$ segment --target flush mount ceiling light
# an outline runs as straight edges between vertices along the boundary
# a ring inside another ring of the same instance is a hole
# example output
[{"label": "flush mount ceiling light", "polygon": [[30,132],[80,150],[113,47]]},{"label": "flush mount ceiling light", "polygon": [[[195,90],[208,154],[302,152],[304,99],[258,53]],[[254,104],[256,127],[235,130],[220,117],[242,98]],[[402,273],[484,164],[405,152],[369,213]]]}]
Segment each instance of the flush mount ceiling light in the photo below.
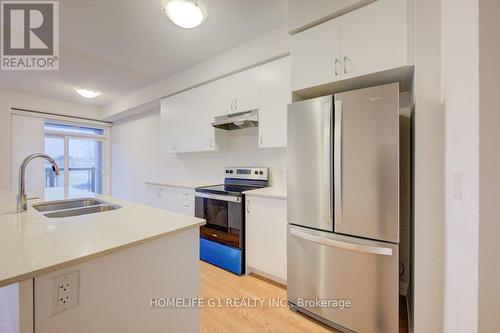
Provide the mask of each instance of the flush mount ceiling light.
[{"label": "flush mount ceiling light", "polygon": [[99,92],[85,89],[81,89],[77,88],[76,90],[78,94],[86,98],[94,98],[96,97],[101,94]]},{"label": "flush mount ceiling light", "polygon": [[175,24],[183,28],[194,28],[200,25],[205,17],[205,12],[202,7],[198,1],[184,0],[169,0],[171,1],[166,1],[162,9],[165,15]]}]

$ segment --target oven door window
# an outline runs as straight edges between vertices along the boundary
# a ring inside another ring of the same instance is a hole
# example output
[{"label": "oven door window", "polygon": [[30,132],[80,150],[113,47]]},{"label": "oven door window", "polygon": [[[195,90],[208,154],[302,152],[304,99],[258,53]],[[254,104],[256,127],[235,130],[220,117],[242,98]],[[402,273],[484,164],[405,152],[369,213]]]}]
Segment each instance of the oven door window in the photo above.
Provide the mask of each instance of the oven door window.
[{"label": "oven door window", "polygon": [[228,202],[219,200],[205,198],[204,201],[203,215],[207,222],[205,226],[213,229],[222,231],[227,233],[229,231],[228,218]]}]

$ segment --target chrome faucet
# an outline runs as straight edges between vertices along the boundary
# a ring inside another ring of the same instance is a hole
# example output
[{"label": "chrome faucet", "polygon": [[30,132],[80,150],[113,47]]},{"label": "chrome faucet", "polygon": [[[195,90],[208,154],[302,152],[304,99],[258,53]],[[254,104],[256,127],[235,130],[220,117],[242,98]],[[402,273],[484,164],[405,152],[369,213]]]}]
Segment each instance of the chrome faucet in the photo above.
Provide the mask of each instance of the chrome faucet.
[{"label": "chrome faucet", "polygon": [[51,165],[54,172],[56,176],[59,176],[60,174],[59,168],[55,160],[46,154],[40,153],[36,153],[28,156],[24,159],[20,167],[19,172],[19,192],[17,198],[17,214],[27,210],[27,198],[25,186],[25,170],[28,163],[32,160],[39,157],[44,159],[48,161]]}]

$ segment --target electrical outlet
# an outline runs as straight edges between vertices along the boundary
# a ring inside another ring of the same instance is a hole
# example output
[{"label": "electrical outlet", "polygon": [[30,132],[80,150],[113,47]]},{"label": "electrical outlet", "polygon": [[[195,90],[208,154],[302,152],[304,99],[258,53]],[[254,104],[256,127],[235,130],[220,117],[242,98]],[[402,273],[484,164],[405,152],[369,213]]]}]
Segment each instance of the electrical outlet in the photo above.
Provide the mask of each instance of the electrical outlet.
[{"label": "electrical outlet", "polygon": [[62,312],[67,310],[77,305],[79,296],[79,272],[73,272],[61,275],[52,279],[52,316]]}]

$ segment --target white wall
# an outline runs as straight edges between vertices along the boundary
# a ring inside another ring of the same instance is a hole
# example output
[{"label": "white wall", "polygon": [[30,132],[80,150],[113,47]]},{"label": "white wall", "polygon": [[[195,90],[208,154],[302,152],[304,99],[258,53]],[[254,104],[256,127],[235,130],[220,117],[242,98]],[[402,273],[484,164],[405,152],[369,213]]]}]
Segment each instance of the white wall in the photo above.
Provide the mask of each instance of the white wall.
[{"label": "white wall", "polygon": [[500,76],[500,40],[498,35],[500,31],[500,2],[496,0],[479,0],[479,28],[480,100],[480,113],[479,117],[480,135],[480,206],[479,217],[480,221],[479,230],[479,316],[478,321],[480,333],[500,332],[499,310],[500,306],[500,266],[499,262],[500,246],[499,236],[500,232],[500,114],[499,106],[500,102],[498,87]]},{"label": "white wall", "polygon": [[222,77],[283,56],[289,54],[289,38],[286,25],[242,44],[169,77],[122,98],[104,108],[103,118],[111,120],[122,119],[146,110],[150,110],[159,105],[159,99]]},{"label": "white wall", "polygon": [[444,176],[444,121],[441,97],[441,1],[433,0],[416,0],[415,9],[416,34],[415,39],[415,61],[414,98],[415,105],[414,118],[414,181],[413,185],[414,195],[414,262],[413,273],[414,333],[442,333],[443,301],[443,260],[444,238],[443,232],[444,220]]},{"label": "white wall", "polygon": [[113,127],[111,135],[112,155],[112,195],[125,199],[144,202],[145,198],[145,180],[150,180],[199,185],[206,184],[219,184],[223,182],[223,167],[228,166],[264,166],[270,168],[272,186],[286,187],[285,169],[286,165],[286,148],[264,149],[258,149],[258,139],[257,128],[233,131],[228,133],[227,140],[229,144],[227,151],[180,154],[160,154],[160,110],[132,119],[117,123]]},{"label": "white wall", "polygon": [[[479,65],[478,0],[442,0],[442,73],[443,99],[445,114],[445,259],[444,286],[444,316],[443,331],[451,333],[470,333],[477,332],[478,281],[479,185]],[[456,192],[461,187],[462,199]]]},{"label": "white wall", "polygon": [[0,183],[0,190],[11,190],[11,107],[19,108],[52,113],[63,115],[83,117],[95,119],[101,119],[101,113],[100,109],[83,105],[75,104],[49,99],[28,95],[13,93],[5,91],[0,91]]}]

